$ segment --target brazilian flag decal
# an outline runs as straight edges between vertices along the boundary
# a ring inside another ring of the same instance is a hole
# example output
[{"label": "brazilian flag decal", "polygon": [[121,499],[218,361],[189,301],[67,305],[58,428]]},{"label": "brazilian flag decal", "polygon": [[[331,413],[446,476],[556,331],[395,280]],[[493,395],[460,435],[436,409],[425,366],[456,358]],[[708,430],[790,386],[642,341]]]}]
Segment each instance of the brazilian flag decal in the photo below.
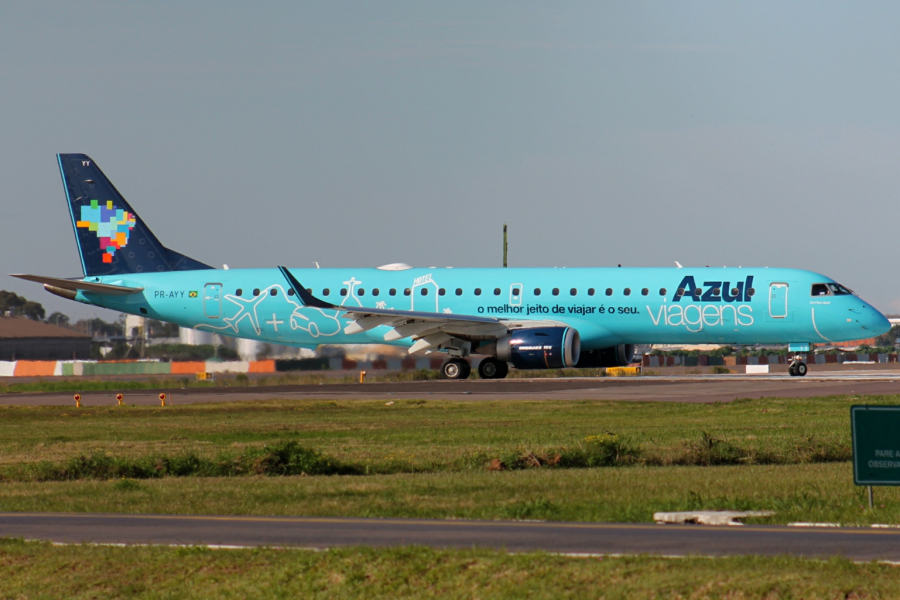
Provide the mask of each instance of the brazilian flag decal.
[{"label": "brazilian flag decal", "polygon": [[196,291],[190,291],[189,293],[189,297],[192,298],[197,298],[198,296],[198,292]]}]

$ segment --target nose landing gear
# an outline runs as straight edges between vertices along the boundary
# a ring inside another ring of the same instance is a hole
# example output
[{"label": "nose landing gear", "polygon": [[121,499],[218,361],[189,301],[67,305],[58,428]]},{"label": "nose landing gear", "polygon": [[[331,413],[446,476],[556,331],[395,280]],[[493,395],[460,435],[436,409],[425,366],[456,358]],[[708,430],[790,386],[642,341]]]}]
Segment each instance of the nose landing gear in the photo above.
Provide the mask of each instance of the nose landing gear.
[{"label": "nose landing gear", "polygon": [[803,362],[800,355],[795,355],[792,360],[789,367],[789,372],[790,376],[805,376],[807,373],[807,365]]}]

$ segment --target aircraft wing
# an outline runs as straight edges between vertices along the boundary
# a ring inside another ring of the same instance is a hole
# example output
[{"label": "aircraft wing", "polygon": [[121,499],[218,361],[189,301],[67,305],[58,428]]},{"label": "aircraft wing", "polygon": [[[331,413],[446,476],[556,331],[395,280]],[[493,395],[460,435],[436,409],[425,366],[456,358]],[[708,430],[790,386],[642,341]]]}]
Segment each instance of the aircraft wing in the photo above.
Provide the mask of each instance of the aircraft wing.
[{"label": "aircraft wing", "polygon": [[107,284],[86,282],[85,281],[24,274],[13,274],[10,276],[26,280],[44,284],[45,288],[49,286],[55,288],[75,292],[79,291],[107,295],[128,295],[142,292],[144,287],[126,287]]},{"label": "aircraft wing", "polygon": [[481,316],[371,308],[365,307],[348,307],[328,303],[316,297],[298,281],[294,277],[285,267],[278,267],[305,306],[329,310],[344,311],[343,318],[353,321],[343,330],[347,335],[363,332],[385,324],[393,329],[384,336],[385,341],[393,341],[412,336],[416,341],[409,350],[410,354],[436,349],[455,337],[466,340],[493,340],[506,334],[511,330],[525,325],[529,327],[540,326],[543,322],[512,320]]}]

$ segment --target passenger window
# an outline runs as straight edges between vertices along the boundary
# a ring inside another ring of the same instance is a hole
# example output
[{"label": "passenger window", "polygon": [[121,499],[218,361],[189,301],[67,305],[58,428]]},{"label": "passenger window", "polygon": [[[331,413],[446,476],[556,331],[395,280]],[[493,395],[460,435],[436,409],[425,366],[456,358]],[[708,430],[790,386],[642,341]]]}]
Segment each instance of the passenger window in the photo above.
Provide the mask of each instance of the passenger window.
[{"label": "passenger window", "polygon": [[501,292],[500,288],[495,288],[494,290],[494,294],[495,296],[499,296]]},{"label": "passenger window", "polygon": [[411,294],[411,289],[409,288],[405,288],[404,291],[404,295],[406,296],[410,296]]},{"label": "passenger window", "polygon": [[731,289],[731,296],[736,296],[738,295],[740,291],[739,288],[736,287]]},{"label": "passenger window", "polygon": [[389,295],[391,296],[395,296],[396,294],[396,290],[395,288],[391,288],[389,291]]},{"label": "passenger window", "polygon": [[288,296],[294,296],[295,294],[295,292],[293,288],[292,288],[288,290],[287,293]]},{"label": "passenger window", "polygon": [[440,296],[444,296],[446,292],[444,288],[440,288],[438,291],[438,293]]},{"label": "passenger window", "polygon": [[365,290],[362,288],[358,288],[357,291],[357,295],[360,296],[364,296],[365,294]]},{"label": "passenger window", "polygon": [[378,288],[374,288],[372,291],[372,295],[374,296],[378,296],[379,294],[380,293]]},{"label": "passenger window", "polygon": [[577,289],[575,288],[571,288],[570,291],[570,295],[574,296],[577,295]]},{"label": "passenger window", "polygon": [[751,297],[755,295],[755,289],[753,288],[749,288],[747,292],[748,296],[752,296]]},{"label": "passenger window", "polygon": [[347,289],[343,288],[340,291],[340,295],[343,296],[347,296]]},{"label": "passenger window", "polygon": [[719,288],[714,288],[712,291],[712,293],[713,297],[717,297],[720,296],[721,292],[721,289]]},{"label": "passenger window", "polygon": [[625,288],[623,292],[625,296],[629,296],[631,292],[630,288]]},{"label": "passenger window", "polygon": [[666,296],[667,292],[666,288],[660,288],[659,293],[660,296]]},{"label": "passenger window", "polygon": [[694,289],[693,294],[693,295],[695,298],[700,296],[702,293],[702,288],[698,287]]},{"label": "passenger window", "polygon": [[474,293],[475,296],[480,296],[481,294],[481,288],[475,288]]},{"label": "passenger window", "polygon": [[513,288],[512,290],[512,294],[514,297],[518,297],[520,294],[520,289],[518,288]]},{"label": "passenger window", "polygon": [[535,288],[534,291],[534,295],[536,296],[540,296],[541,294],[541,289],[539,288]]},{"label": "passenger window", "polygon": [[328,288],[324,288],[322,294],[323,292],[323,296],[329,296],[330,294],[330,289]]},{"label": "passenger window", "polygon": [[258,296],[260,294],[260,290],[257,288],[253,290],[253,296]]},{"label": "passenger window", "polygon": [[680,297],[684,296],[686,290],[684,289],[686,288],[678,288],[676,292],[676,294],[679,298]]},{"label": "passenger window", "polygon": [[553,288],[552,291],[552,295],[557,296],[559,295],[559,289],[557,288]]},{"label": "passenger window", "polygon": [[457,296],[461,296],[463,294],[463,290],[461,288],[457,288],[455,292]]},{"label": "passenger window", "polygon": [[643,288],[641,292],[641,293],[643,296],[647,296],[649,293],[649,292],[648,288]]},{"label": "passenger window", "polygon": [[594,296],[595,294],[595,289],[593,288],[589,288],[587,294],[588,292],[588,296]]},{"label": "passenger window", "polygon": [[427,296],[428,294],[428,289],[427,287],[423,287],[420,292],[422,296]]},{"label": "passenger window", "polygon": [[607,288],[605,293],[606,293],[607,296],[612,296],[613,294],[613,289],[611,288]]},{"label": "passenger window", "polygon": [[270,291],[270,295],[272,296],[276,296],[277,294],[277,290],[276,288],[272,288]]},{"label": "passenger window", "polygon": [[242,296],[242,289],[238,288],[235,292],[235,295],[239,297]]}]

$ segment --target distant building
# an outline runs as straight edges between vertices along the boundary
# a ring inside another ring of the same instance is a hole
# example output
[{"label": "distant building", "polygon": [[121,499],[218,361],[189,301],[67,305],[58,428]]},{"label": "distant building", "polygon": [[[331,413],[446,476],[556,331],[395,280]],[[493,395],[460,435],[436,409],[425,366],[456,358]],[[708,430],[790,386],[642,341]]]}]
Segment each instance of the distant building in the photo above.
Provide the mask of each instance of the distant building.
[{"label": "distant building", "polygon": [[35,321],[22,317],[0,317],[0,360],[6,361],[19,360],[56,360],[91,359],[91,336],[57,326]]},{"label": "distant building", "polygon": [[876,337],[858,340],[841,342],[829,342],[828,346],[830,345],[836,348],[845,348],[854,349],[862,345],[875,346],[876,342]]}]

